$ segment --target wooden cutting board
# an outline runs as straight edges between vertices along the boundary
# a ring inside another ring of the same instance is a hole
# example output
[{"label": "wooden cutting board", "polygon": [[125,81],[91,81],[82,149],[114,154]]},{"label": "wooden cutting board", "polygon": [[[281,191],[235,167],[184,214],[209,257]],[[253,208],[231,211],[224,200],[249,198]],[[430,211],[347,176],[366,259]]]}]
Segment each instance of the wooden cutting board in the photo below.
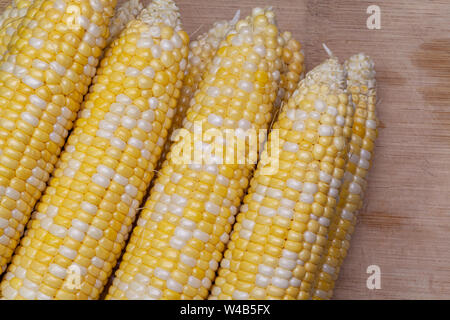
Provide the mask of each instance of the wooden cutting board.
[{"label": "wooden cutting board", "polygon": [[[342,61],[353,54],[362,51],[371,55],[376,64],[378,87],[378,112],[381,123],[373,167],[371,171],[365,206],[360,216],[350,251],[342,270],[335,292],[335,299],[450,299],[450,62],[450,2],[445,0],[435,1],[357,1],[345,0],[335,1],[301,0],[261,1],[239,0],[178,0],[185,29],[193,37],[207,30],[216,19],[231,19],[237,9],[244,15],[249,13],[252,7],[273,5],[280,30],[291,30],[295,37],[302,42],[305,51],[307,71],[327,57],[320,43],[325,43]],[[369,30],[366,25],[368,6],[377,4],[381,10],[381,30]],[[381,289],[369,290],[366,285],[368,275],[366,271],[369,265],[378,265],[381,270]],[[4,7],[9,0],[0,0],[0,7]]]}]

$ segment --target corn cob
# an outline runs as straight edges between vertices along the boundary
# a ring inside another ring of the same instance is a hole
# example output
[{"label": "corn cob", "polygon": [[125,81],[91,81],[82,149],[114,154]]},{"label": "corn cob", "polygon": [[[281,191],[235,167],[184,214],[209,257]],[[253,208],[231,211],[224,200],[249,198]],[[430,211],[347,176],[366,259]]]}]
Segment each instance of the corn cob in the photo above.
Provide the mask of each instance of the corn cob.
[{"label": "corn cob", "polygon": [[345,175],[341,191],[335,217],[330,227],[325,253],[322,259],[320,271],[313,292],[313,299],[328,299],[332,297],[335,280],[337,279],[339,271],[347,252],[355,225],[357,215],[363,204],[363,196],[367,183],[367,174],[370,167],[374,150],[374,143],[377,136],[377,118],[375,112],[376,90],[374,63],[369,57],[361,53],[353,56],[344,63],[348,72],[347,86],[356,107],[349,151],[349,160],[345,168]]},{"label": "corn cob", "polygon": [[[202,77],[202,75],[213,58],[220,44],[225,37],[239,19],[240,12],[239,10],[231,21],[221,21],[214,23],[213,27],[203,34],[199,35],[195,41],[190,42],[189,46],[190,48],[188,63],[181,93],[177,108],[169,135],[170,138],[174,131],[182,127],[182,122],[185,117],[191,101],[197,89]],[[168,152],[169,152],[171,143],[166,143],[161,158],[161,164],[165,159]]]},{"label": "corn cob", "polygon": [[[327,195],[327,200],[324,209],[322,217],[331,223],[336,213],[336,208],[339,192],[341,188],[345,167],[348,160],[348,154],[350,138],[352,133],[352,128],[354,112],[354,106],[350,96],[348,101],[346,114],[343,129],[343,133],[345,140],[345,148],[338,152],[334,160],[334,169],[331,175],[330,189]],[[320,265],[315,258],[317,256],[322,257],[326,246],[320,246],[315,253],[315,255],[310,257],[315,261],[315,266],[314,271],[306,271],[302,281],[303,281],[302,288],[298,294],[297,299],[302,300],[311,299],[311,289],[315,282],[317,274],[317,269]],[[329,225],[323,225],[321,229],[321,235],[326,237],[328,235]],[[325,48],[328,54],[332,55],[331,51],[324,45]],[[311,261],[305,261],[307,262],[314,263]]]},{"label": "corn cob", "polygon": [[17,29],[26,14],[29,7],[31,6],[32,2],[31,0],[16,0],[18,1],[13,1],[13,3],[5,9],[0,17],[0,59],[2,58],[6,51],[10,40],[12,36]]},{"label": "corn cob", "polygon": [[[47,189],[39,204],[24,238],[9,267],[1,286],[3,296],[7,298],[48,299],[94,299],[98,298],[111,273],[124,246],[140,203],[150,182],[170,125],[180,90],[188,53],[188,36],[181,28],[178,9],[172,0],[154,0],[126,29],[106,53],[91,90],[87,96],[81,113]],[[70,271],[75,267],[80,272],[79,288],[74,288]]]},{"label": "corn cob", "polygon": [[0,266],[3,273],[17,244],[34,205],[44,188],[80,106],[83,97],[93,76],[108,33],[107,26],[115,5],[115,0],[93,1],[82,1],[69,4],[62,0],[51,0],[41,3],[37,2],[33,3],[18,30],[12,37],[8,52],[0,61],[0,232]]},{"label": "corn cob", "polygon": [[[319,257],[317,253],[326,244],[326,236],[323,229],[330,223],[323,215],[330,187],[331,175],[334,169],[336,156],[345,146],[343,131],[347,109],[348,98],[345,92],[345,80],[344,69],[335,58],[330,58],[307,74],[284,107],[270,134],[248,192],[242,205],[215,282],[209,299],[296,299],[300,290],[306,290],[309,285],[305,278],[306,274],[314,271]],[[263,172],[272,157],[278,157],[280,162],[278,170]]]},{"label": "corn cob", "polygon": [[[253,164],[237,164],[236,160],[220,164],[222,158],[215,161],[188,164],[174,151],[184,143],[192,148],[195,141],[175,141],[152,189],[149,198],[134,230],[108,295],[106,299],[199,299],[206,298],[227,241],[237,208],[248,184],[249,175],[253,169]],[[184,129],[192,135],[194,125],[200,123],[204,131],[215,127],[222,134],[227,128],[245,131],[252,128],[256,130],[267,128],[278,85],[273,74],[280,71],[282,49],[278,44],[278,31],[274,24],[273,11],[256,8],[250,17],[240,21],[222,43],[200,84],[184,123]],[[206,140],[202,137],[194,144],[207,147]]]}]

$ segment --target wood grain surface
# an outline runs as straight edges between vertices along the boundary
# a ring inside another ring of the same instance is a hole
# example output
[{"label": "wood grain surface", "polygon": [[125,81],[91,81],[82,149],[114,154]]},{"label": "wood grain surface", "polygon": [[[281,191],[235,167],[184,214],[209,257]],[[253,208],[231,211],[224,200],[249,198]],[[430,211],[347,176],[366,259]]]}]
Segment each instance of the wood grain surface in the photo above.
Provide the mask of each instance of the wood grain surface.
[{"label": "wood grain surface", "polygon": [[[335,292],[335,299],[450,299],[450,55],[450,2],[445,0],[435,1],[353,1],[283,0],[261,1],[239,0],[177,0],[185,28],[192,37],[207,30],[216,19],[231,19],[237,9],[241,9],[241,14],[248,14],[252,7],[272,5],[275,11],[280,29],[292,31],[295,37],[303,43],[308,71],[327,57],[320,44],[325,43],[342,61],[355,53],[362,51],[372,56],[376,65],[378,88],[378,113],[381,123],[374,164],[371,172],[365,207],[360,216],[350,251],[342,270]],[[369,30],[366,26],[367,6],[377,4],[381,9],[381,30]],[[381,290],[369,290],[366,286],[367,275],[366,270],[369,265],[378,265],[381,269]],[[10,1],[0,0],[0,8]]]}]

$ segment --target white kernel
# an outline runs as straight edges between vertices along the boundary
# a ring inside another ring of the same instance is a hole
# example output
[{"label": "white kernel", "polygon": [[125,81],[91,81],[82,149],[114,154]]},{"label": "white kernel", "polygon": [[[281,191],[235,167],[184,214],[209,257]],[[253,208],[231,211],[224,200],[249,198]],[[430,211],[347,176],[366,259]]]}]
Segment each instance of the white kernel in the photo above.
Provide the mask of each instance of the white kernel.
[{"label": "white kernel", "polygon": [[118,95],[117,95],[116,99],[117,103],[127,104],[131,104],[132,102],[131,98],[124,94],[120,94]]},{"label": "white kernel", "polygon": [[131,196],[132,197],[136,197],[137,193],[138,193],[138,189],[133,185],[131,184],[127,184],[125,188],[125,192]]},{"label": "white kernel", "polygon": [[317,111],[313,111],[309,113],[309,117],[312,119],[316,120],[320,120],[320,113],[316,112]]},{"label": "white kernel", "polygon": [[131,137],[128,142],[130,146],[132,146],[140,150],[140,149],[144,148],[144,143],[139,139],[132,137]]},{"label": "white kernel", "polygon": [[88,235],[96,240],[100,240],[103,235],[103,231],[99,229],[94,226],[90,226],[87,232]]},{"label": "white kernel", "polygon": [[331,275],[334,275],[335,271],[335,268],[327,264],[324,264],[322,268],[323,271]]},{"label": "white kernel", "polygon": [[130,130],[134,129],[136,126],[136,120],[127,116],[124,116],[121,121],[122,126]]},{"label": "white kernel", "polygon": [[240,80],[238,83],[238,87],[242,90],[250,93],[251,92],[252,92],[254,88],[253,89],[253,84],[251,82],[244,80]]},{"label": "white kernel", "polygon": [[318,191],[318,187],[317,185],[313,183],[305,182],[303,185],[303,191],[307,193],[314,194]]},{"label": "white kernel", "polygon": [[208,117],[208,122],[213,125],[218,127],[222,125],[223,123],[223,118],[220,116],[213,114],[209,114]]},{"label": "white kernel", "polygon": [[122,140],[121,139],[116,137],[112,137],[110,140],[111,145],[116,148],[117,148],[122,151],[126,148],[126,143]]},{"label": "white kernel", "polygon": [[255,278],[255,283],[258,287],[263,288],[267,287],[270,283],[270,278],[261,274],[257,274]]},{"label": "white kernel", "polygon": [[279,207],[277,211],[277,213],[278,215],[289,219],[293,217],[294,213],[293,209],[288,208],[284,207]]},{"label": "white kernel", "polygon": [[295,206],[296,202],[292,200],[285,198],[284,198],[280,200],[280,205],[284,207],[293,209]]},{"label": "white kernel", "polygon": [[151,52],[154,59],[159,59],[161,56],[161,47],[159,45],[155,44],[155,45],[151,47]]},{"label": "white kernel", "polygon": [[319,174],[319,180],[326,183],[330,183],[332,179],[332,176],[323,171],[320,171]]},{"label": "white kernel", "polygon": [[59,64],[58,62],[54,61],[50,63],[50,68],[54,70],[57,73],[62,76],[64,76],[66,72],[66,68]]},{"label": "white kernel", "polygon": [[110,179],[107,178],[100,174],[94,174],[92,177],[92,181],[98,185],[106,189],[110,184]]},{"label": "white kernel", "polygon": [[272,267],[262,264],[261,263],[258,267],[258,272],[263,275],[270,277],[272,277],[274,273],[274,269]]},{"label": "white kernel", "polygon": [[330,188],[328,192],[328,196],[335,198],[337,198],[337,197],[339,194],[339,190],[335,188]]},{"label": "white kernel", "polygon": [[283,148],[284,151],[295,153],[299,150],[299,145],[288,141],[284,143]]},{"label": "white kernel", "polygon": [[358,166],[364,169],[368,170],[370,166],[370,163],[365,159],[361,158],[359,161]]},{"label": "white kernel", "polygon": [[244,70],[247,70],[252,72],[256,72],[258,69],[259,68],[255,65],[257,64],[251,63],[253,62],[245,61],[243,66]]},{"label": "white kernel", "polygon": [[360,194],[362,190],[361,187],[358,183],[352,182],[349,186],[349,192],[353,194]]},{"label": "white kernel", "polygon": [[37,127],[39,123],[39,119],[34,116],[28,112],[24,112],[20,114],[22,115],[21,116],[22,120],[30,124],[34,127]]},{"label": "white kernel", "polygon": [[29,40],[29,44],[36,49],[38,49],[38,50],[42,48],[44,44],[44,41],[41,39],[33,37],[32,36]]},{"label": "white kernel", "polygon": [[96,213],[98,209],[94,204],[84,201],[80,204],[81,209],[90,214],[96,214]]},{"label": "white kernel", "polygon": [[328,218],[324,217],[320,217],[319,220],[319,224],[324,225],[322,226],[328,227],[330,224],[330,220]]},{"label": "white kernel", "polygon": [[185,264],[193,268],[194,267],[197,265],[197,260],[185,254],[180,254],[180,261]]},{"label": "white kernel", "polygon": [[325,102],[323,100],[317,99],[314,104],[315,109],[319,112],[323,112],[327,106]]},{"label": "white kernel", "polygon": [[113,169],[107,166],[103,165],[98,165],[97,168],[98,173],[99,173],[105,177],[111,179],[114,175],[115,173]]},{"label": "white kernel", "polygon": [[174,184],[175,182],[175,184],[179,182],[183,176],[182,174],[175,172],[171,175],[170,179]]},{"label": "white kernel", "polygon": [[95,37],[99,37],[101,34],[101,28],[95,24],[93,23],[92,22],[89,26],[88,30],[87,31],[93,35]]},{"label": "white kernel", "polygon": [[341,185],[341,181],[340,179],[332,178],[330,185],[330,187],[335,188],[339,188]]},{"label": "white kernel", "polygon": [[36,292],[33,290],[27,288],[23,286],[21,287],[20,287],[19,291],[18,291],[21,296],[27,300],[34,300],[36,296]]},{"label": "white kernel", "polygon": [[[184,246],[185,245],[185,241],[177,237],[172,237],[169,242],[171,247],[177,250],[181,250]],[[157,222],[160,220],[156,221]]]},{"label": "white kernel", "polygon": [[286,181],[286,186],[295,190],[300,191],[301,191],[303,186],[302,182],[299,181],[295,179],[291,178]]},{"label": "white kernel", "polygon": [[305,126],[303,121],[295,121],[293,124],[292,128],[293,130],[301,132],[302,131],[305,129]]},{"label": "white kernel", "polygon": [[351,212],[345,209],[343,209],[341,215],[342,218],[348,220],[348,221],[352,221],[354,217],[354,214]]},{"label": "white kernel", "polygon": [[345,123],[345,118],[339,115],[336,118],[336,124],[340,126],[343,126]]},{"label": "white kernel", "polygon": [[338,112],[336,108],[331,106],[328,106],[327,111],[327,113],[333,116],[337,116],[338,114]]},{"label": "white kernel", "polygon": [[174,45],[173,44],[170,40],[164,39],[162,41],[161,39],[160,45],[162,50],[168,51],[172,51],[174,49]]},{"label": "white kernel", "polygon": [[20,194],[16,189],[9,187],[7,187],[5,193],[6,196],[16,201],[20,199]]},{"label": "white kernel", "polygon": [[219,174],[216,181],[220,184],[226,187],[228,187],[230,182],[229,179],[224,176]]},{"label": "white kernel", "polygon": [[220,207],[217,205],[211,202],[207,202],[205,205],[205,209],[206,211],[211,213],[215,215],[219,215],[220,211]]},{"label": "white kernel", "polygon": [[248,300],[249,298],[249,294],[246,292],[241,291],[237,290],[235,290],[232,295],[232,298],[236,300]]},{"label": "white kernel", "polygon": [[371,158],[371,153],[368,151],[364,149],[361,149],[360,153],[360,157],[366,159],[366,160],[370,160]]},{"label": "white kernel", "polygon": [[128,67],[125,72],[125,75],[131,77],[135,77],[139,76],[140,72],[138,69],[132,67]]},{"label": "white kernel", "polygon": [[61,247],[60,245],[58,252],[63,256],[71,260],[73,260],[75,259],[77,255],[77,251],[74,250],[67,247],[63,245]]},{"label": "white kernel", "polygon": [[264,45],[256,45],[258,46],[254,46],[254,48],[253,48],[256,53],[262,57],[264,57],[266,54],[266,49]]},{"label": "white kernel", "polygon": [[300,201],[305,203],[312,204],[314,202],[314,198],[313,195],[306,193],[302,193],[300,196]]},{"label": "white kernel", "polygon": [[153,44],[153,40],[150,38],[140,38],[137,42],[137,47],[140,48],[151,48],[151,47]]},{"label": "white kernel", "polygon": [[152,79],[154,78],[155,74],[155,73],[154,69],[150,67],[147,67],[142,70],[142,74]]},{"label": "white kernel", "polygon": [[65,237],[67,233],[67,229],[63,227],[56,224],[52,224],[49,229],[49,232],[55,236],[60,238],[64,238]]},{"label": "white kernel", "polygon": [[274,216],[276,214],[276,210],[275,209],[263,206],[262,205],[259,209],[259,213],[262,215],[270,217]]},{"label": "white kernel", "polygon": [[[149,107],[152,109],[156,109],[158,107],[159,103],[158,99],[154,97],[150,98],[149,97],[148,103],[149,101]],[[145,113],[144,111],[143,115]]]},{"label": "white kernel", "polygon": [[83,232],[76,228],[72,227],[68,230],[68,235],[75,240],[79,241],[80,243],[84,238],[84,232]]},{"label": "white kernel", "polygon": [[294,277],[289,280],[289,285],[295,288],[297,288],[301,286],[301,281],[298,279]]},{"label": "white kernel", "polygon": [[42,82],[30,76],[27,76],[23,77],[23,82],[27,85],[34,89],[36,89],[42,86],[43,84]]},{"label": "white kernel", "polygon": [[220,92],[220,89],[219,88],[214,86],[211,86],[207,88],[206,92],[209,96],[214,97],[215,97],[219,96]]},{"label": "white kernel", "polygon": [[145,120],[138,120],[137,123],[137,127],[141,129],[147,133],[149,133],[152,129],[152,124],[149,122]]},{"label": "white kernel", "polygon": [[370,120],[366,120],[366,126],[371,129],[375,129],[377,128],[377,124],[376,121],[372,120],[368,119]]},{"label": "white kernel", "polygon": [[317,237],[316,234],[313,233],[309,231],[306,231],[304,234],[304,238],[306,242],[310,243],[314,243],[315,242]]},{"label": "white kernel", "polygon": [[185,207],[187,204],[188,200],[184,197],[180,196],[177,194],[173,194],[171,198],[174,204],[181,207]]},{"label": "white kernel", "polygon": [[325,125],[320,125],[318,131],[319,135],[322,136],[333,136],[334,134],[334,130],[331,126]]}]

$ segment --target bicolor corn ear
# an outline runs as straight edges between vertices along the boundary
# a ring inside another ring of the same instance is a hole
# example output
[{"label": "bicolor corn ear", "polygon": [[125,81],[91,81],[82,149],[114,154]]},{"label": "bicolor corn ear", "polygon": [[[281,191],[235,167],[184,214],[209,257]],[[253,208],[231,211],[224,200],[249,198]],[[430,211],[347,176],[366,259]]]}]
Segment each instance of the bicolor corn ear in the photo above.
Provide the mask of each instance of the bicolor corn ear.
[{"label": "bicolor corn ear", "polygon": [[[154,170],[166,140],[180,92],[188,55],[188,35],[176,25],[167,25],[163,16],[158,21],[151,25],[138,18],[130,23],[105,54],[90,91],[86,96],[80,113],[46,191],[37,206],[32,220],[1,285],[2,297],[9,299],[98,299],[124,247],[140,204],[154,174]],[[38,168],[31,171],[36,175],[27,182],[34,183],[44,172]],[[30,101],[40,104],[44,101],[37,93]],[[52,127],[46,124],[43,128],[49,127],[55,130],[65,130],[60,123]],[[57,111],[53,106],[44,120],[57,118],[50,115]],[[165,10],[152,12],[152,17],[158,20],[157,13],[166,14]],[[66,121],[66,112],[70,110],[63,110],[60,122]],[[67,131],[57,133],[67,135]],[[27,121],[34,120],[28,116]],[[67,130],[69,125],[64,122]],[[90,61],[93,57],[85,58]]]},{"label": "bicolor corn ear", "polygon": [[[69,131],[76,117],[83,98],[96,71],[98,60],[105,45],[109,20],[113,12],[115,1],[102,1],[100,5],[91,1],[79,1],[68,6],[67,1],[59,0],[42,1],[38,0],[32,3],[17,30],[12,37],[7,50],[0,61],[0,87],[2,92],[0,100],[1,105],[0,112],[0,198],[0,268],[4,271],[17,245],[36,202],[40,197],[52,172]],[[75,11],[81,12],[86,9],[86,15],[79,17],[78,22],[66,18]],[[55,27],[52,34],[34,29],[38,26]],[[52,8],[50,15],[47,10],[50,5]]]},{"label": "bicolor corn ear", "polygon": [[[244,194],[254,167],[253,163],[238,164],[236,158],[213,157],[199,162],[190,158],[186,161],[174,150],[188,146],[195,151],[198,145],[206,150],[211,142],[205,134],[198,140],[194,141],[195,137],[188,142],[184,140],[173,143],[137,223],[107,298],[112,299],[134,299],[138,298],[169,299],[198,299],[207,297],[228,239],[237,209]],[[193,136],[195,126],[201,124],[204,133],[211,129],[225,136],[225,130],[230,129],[236,133],[253,132],[267,128],[272,117],[272,110],[279,85],[273,74],[281,69],[282,50],[278,45],[278,30],[272,22],[273,14],[270,10],[255,10],[253,15],[239,21],[221,43],[211,63],[207,66],[187,112],[182,129],[189,138]],[[222,144],[216,139],[219,146],[226,148],[225,155],[232,149],[236,156],[235,145]]]},{"label": "bicolor corn ear", "polygon": [[340,200],[337,206],[335,215],[330,228],[324,255],[319,268],[319,274],[313,289],[313,299],[328,299],[332,297],[335,281],[338,277],[341,266],[349,248],[351,236],[355,226],[357,215],[363,204],[363,197],[367,184],[367,176],[373,157],[375,140],[377,136],[377,120],[375,107],[376,97],[376,92],[374,62],[366,55],[361,53],[351,57],[344,63],[348,74],[347,79],[347,90],[351,97],[350,101],[355,108],[348,153],[349,160],[345,168],[343,183],[339,196]]},{"label": "bicolor corn ear", "polygon": [[[321,254],[325,247],[327,231],[334,213],[326,208],[336,203],[338,182],[334,177],[336,170],[342,174],[342,156],[346,149],[346,140],[344,136],[345,119],[348,111],[348,100],[344,88],[337,85],[344,74],[344,68],[334,59],[329,59],[309,72],[285,105],[273,127],[250,185],[252,185],[245,198],[232,233],[231,239],[221,264],[210,298],[217,299],[289,299],[306,298],[309,294]],[[273,154],[277,154],[280,162],[277,170],[269,174],[264,173],[266,163],[270,163]]]}]

